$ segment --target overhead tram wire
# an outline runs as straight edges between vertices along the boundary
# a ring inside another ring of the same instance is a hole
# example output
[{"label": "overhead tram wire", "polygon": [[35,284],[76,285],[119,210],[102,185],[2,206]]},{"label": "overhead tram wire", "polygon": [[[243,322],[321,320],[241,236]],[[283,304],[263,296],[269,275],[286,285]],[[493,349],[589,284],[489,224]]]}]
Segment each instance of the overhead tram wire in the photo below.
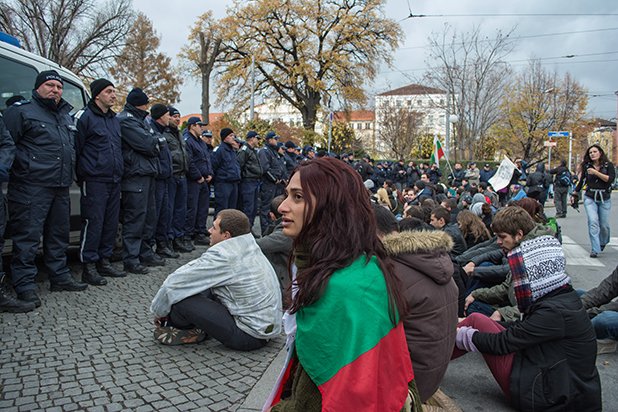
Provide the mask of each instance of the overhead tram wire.
[{"label": "overhead tram wire", "polygon": [[403,19],[416,18],[426,18],[449,17],[580,17],[585,16],[589,17],[593,16],[597,17],[612,16],[618,16],[618,13],[514,13],[500,14],[492,13],[470,14],[414,14],[410,12],[410,15]]},{"label": "overhead tram wire", "polygon": [[[509,37],[509,40],[516,40],[534,38],[545,37],[549,37],[562,35],[566,35],[588,33],[607,31],[613,31],[618,30],[618,26],[613,28],[594,29],[575,31],[565,32],[549,33],[533,35],[528,35],[513,37]],[[428,48],[432,45],[423,45],[421,46],[417,46],[403,47],[396,49],[398,50],[421,49]],[[477,40],[480,42],[491,42],[497,40],[494,38],[490,39],[483,39]],[[463,45],[463,42],[458,42],[456,43],[451,43],[454,45]]]}]

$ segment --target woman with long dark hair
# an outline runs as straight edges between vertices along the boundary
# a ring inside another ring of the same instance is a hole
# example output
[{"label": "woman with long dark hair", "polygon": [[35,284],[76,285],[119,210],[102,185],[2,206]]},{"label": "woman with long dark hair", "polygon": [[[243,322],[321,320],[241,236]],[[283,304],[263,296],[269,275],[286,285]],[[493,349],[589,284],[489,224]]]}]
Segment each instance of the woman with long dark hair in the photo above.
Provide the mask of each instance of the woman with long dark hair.
[{"label": "woman with long dark hair", "polygon": [[489,231],[485,225],[482,219],[471,212],[463,209],[457,216],[457,222],[461,232],[466,242],[467,247],[470,248],[489,239],[491,236]]},{"label": "woman with long dark hair", "polygon": [[[409,410],[408,382],[414,390],[412,367],[399,314],[405,310],[393,270],[383,246],[377,236],[375,216],[359,174],[343,162],[332,158],[321,158],[299,164],[291,176],[286,191],[286,198],[278,209],[282,215],[283,233],[293,239],[292,298],[289,313],[295,316],[296,327],[293,355],[268,406],[273,405],[272,411],[318,411],[322,410],[391,411]],[[288,318],[286,332],[293,331]]]},{"label": "woman with long dark hair", "polygon": [[591,246],[591,250],[590,257],[596,258],[601,251],[603,251],[610,239],[610,228],[611,194],[612,184],[615,178],[615,167],[609,160],[601,146],[597,144],[593,144],[587,149],[580,167],[579,174],[579,181],[572,195],[576,202],[584,183],[587,187],[583,199],[588,221],[588,229]]}]

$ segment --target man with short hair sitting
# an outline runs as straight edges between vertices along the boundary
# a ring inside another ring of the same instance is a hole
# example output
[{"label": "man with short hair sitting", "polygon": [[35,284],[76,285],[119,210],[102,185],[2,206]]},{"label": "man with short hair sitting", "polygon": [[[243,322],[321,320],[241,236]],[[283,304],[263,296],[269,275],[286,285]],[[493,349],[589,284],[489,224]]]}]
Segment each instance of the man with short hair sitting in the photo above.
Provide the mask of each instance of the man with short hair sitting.
[{"label": "man with short hair sitting", "polygon": [[179,268],[167,278],[154,298],[150,309],[157,316],[155,338],[165,345],[200,342],[208,336],[212,336],[229,348],[246,351],[263,347],[269,339],[279,334],[281,329],[282,306],[279,282],[274,270],[256,243],[250,231],[249,221],[245,214],[237,210],[226,209],[219,212],[210,230],[211,246],[202,256]]}]

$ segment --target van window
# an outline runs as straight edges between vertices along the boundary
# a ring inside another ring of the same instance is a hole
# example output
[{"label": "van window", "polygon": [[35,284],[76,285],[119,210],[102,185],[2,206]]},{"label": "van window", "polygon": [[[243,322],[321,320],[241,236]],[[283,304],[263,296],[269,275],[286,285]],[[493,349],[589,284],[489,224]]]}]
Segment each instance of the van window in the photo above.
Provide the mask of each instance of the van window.
[{"label": "van window", "polygon": [[34,81],[38,73],[34,67],[0,56],[0,111],[6,109],[6,100],[16,95],[20,95],[27,99],[31,98]]},{"label": "van window", "polygon": [[82,88],[64,79],[64,83],[63,92],[62,98],[74,107],[70,113],[73,114],[85,107],[86,103],[86,96],[85,96]]}]

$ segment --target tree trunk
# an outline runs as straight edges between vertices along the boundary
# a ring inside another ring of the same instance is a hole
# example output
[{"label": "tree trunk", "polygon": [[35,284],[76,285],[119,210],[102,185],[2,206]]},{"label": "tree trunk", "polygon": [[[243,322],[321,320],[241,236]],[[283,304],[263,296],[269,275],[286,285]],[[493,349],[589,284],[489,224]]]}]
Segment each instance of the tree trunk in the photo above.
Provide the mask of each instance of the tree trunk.
[{"label": "tree trunk", "polygon": [[208,123],[209,121],[209,110],[210,106],[209,97],[210,72],[202,71],[201,78],[202,76],[202,82],[201,105],[201,109],[202,121]]}]

